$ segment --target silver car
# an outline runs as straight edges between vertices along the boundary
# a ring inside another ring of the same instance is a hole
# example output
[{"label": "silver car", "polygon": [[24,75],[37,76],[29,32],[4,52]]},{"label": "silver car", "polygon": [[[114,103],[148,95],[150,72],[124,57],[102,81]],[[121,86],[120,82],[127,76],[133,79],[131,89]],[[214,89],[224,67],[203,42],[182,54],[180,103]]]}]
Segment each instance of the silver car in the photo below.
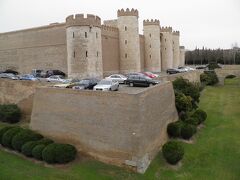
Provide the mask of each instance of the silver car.
[{"label": "silver car", "polygon": [[117,82],[121,83],[125,84],[125,82],[127,79],[127,77],[123,75],[119,74],[114,74],[112,75],[111,75],[105,78],[106,79],[110,79],[115,81],[119,81]]},{"label": "silver car", "polygon": [[18,80],[19,78],[19,77],[11,73],[0,73],[0,78],[5,78],[14,80]]},{"label": "silver car", "polygon": [[65,79],[63,79],[61,75],[55,75],[51,76],[47,78],[47,82],[63,83],[68,83],[69,81]]},{"label": "silver car", "polygon": [[109,79],[105,79],[101,80],[96,86],[94,86],[93,90],[106,91],[117,91],[119,87],[119,83],[116,81]]}]

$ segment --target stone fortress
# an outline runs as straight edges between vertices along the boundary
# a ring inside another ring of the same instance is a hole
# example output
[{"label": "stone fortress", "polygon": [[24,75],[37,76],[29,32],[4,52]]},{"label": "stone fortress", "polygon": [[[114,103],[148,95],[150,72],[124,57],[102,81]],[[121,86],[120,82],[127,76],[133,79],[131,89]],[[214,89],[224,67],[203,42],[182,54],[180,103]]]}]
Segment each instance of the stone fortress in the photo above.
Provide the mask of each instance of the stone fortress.
[{"label": "stone fortress", "polygon": [[89,14],[86,17],[82,14],[71,15],[66,18],[66,22],[62,23],[55,23],[45,26],[10,32],[0,33],[0,70],[10,69],[15,70],[21,73],[30,73],[32,69],[58,69],[68,74],[68,77],[77,77],[81,78],[92,77],[102,77],[114,73],[124,73],[146,71],[159,72],[164,71],[169,68],[174,68],[184,65],[185,57],[184,47],[180,46],[179,39],[180,34],[179,31],[173,31],[171,27],[160,27],[160,20],[143,20],[144,31],[143,35],[139,34],[139,15],[138,10],[132,9],[121,10],[117,12],[118,18],[113,20],[105,20],[102,25],[100,17]]}]

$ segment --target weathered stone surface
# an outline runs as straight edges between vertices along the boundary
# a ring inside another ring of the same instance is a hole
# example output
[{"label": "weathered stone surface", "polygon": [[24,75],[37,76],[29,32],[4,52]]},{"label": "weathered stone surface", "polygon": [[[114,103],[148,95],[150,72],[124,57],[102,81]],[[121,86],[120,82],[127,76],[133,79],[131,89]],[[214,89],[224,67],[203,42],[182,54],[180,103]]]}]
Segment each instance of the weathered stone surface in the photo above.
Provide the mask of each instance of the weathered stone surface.
[{"label": "weathered stone surface", "polygon": [[171,83],[168,82],[163,84],[148,88],[138,93],[130,94],[118,92],[75,91],[70,89],[38,88],[35,94],[32,117],[30,125],[31,128],[42,133],[47,136],[66,142],[74,144],[80,151],[87,153],[96,158],[102,161],[118,165],[123,165],[126,163],[132,166],[136,165],[136,170],[140,172],[144,172],[153,158],[160,149],[163,143],[168,139],[166,131],[167,124],[178,119],[177,112],[175,106],[174,94]]}]

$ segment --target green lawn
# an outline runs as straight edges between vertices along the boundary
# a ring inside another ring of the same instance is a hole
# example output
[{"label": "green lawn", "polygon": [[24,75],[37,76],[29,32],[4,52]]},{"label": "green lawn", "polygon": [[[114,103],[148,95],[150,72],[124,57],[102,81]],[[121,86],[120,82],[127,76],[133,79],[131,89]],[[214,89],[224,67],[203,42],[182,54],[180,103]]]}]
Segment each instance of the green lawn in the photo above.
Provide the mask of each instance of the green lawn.
[{"label": "green lawn", "polygon": [[[92,160],[86,158],[80,159],[65,167],[46,167],[41,163],[34,163],[19,156],[0,150],[0,180],[23,179],[70,179],[84,179],[88,180],[95,179],[99,180],[102,179],[162,179],[211,179],[221,179],[226,180],[231,179],[240,179],[240,79],[232,79],[226,81],[225,86],[211,87],[207,87],[203,92],[201,98],[200,107],[208,112],[208,117],[204,128],[199,131],[194,144],[183,144],[185,148],[185,155],[180,168],[176,170],[168,166],[162,157],[161,153],[159,153],[144,175],[133,173],[117,167],[108,165]],[[0,127],[4,125],[1,123]]]}]

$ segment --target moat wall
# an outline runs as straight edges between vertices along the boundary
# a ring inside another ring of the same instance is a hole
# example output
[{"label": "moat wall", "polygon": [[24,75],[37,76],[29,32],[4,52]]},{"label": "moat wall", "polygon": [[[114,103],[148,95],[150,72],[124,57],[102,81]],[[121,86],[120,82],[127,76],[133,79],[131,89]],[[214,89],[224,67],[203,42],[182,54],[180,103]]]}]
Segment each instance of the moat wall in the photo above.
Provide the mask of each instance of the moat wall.
[{"label": "moat wall", "polygon": [[178,120],[177,110],[176,112],[173,88],[171,83],[167,82],[150,88],[145,88],[142,92],[135,94],[129,94],[121,92],[107,92],[85,91],[76,91],[69,89],[45,88],[37,88],[34,98],[33,109],[30,126],[34,130],[38,131],[45,135],[60,141],[74,144],[79,151],[86,153],[102,161],[118,165],[130,165],[135,168],[138,172],[144,172],[160,148],[167,140],[166,128],[168,123]]}]

